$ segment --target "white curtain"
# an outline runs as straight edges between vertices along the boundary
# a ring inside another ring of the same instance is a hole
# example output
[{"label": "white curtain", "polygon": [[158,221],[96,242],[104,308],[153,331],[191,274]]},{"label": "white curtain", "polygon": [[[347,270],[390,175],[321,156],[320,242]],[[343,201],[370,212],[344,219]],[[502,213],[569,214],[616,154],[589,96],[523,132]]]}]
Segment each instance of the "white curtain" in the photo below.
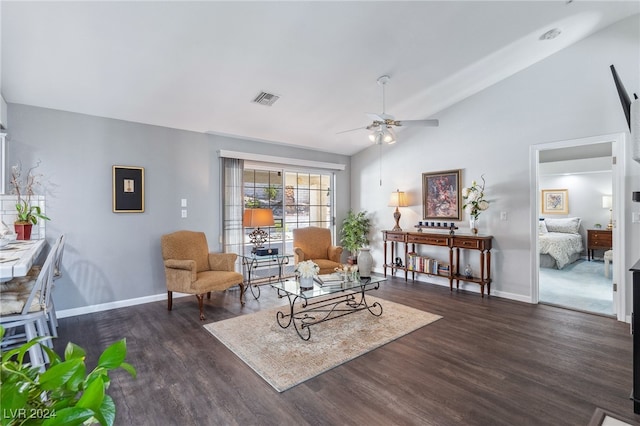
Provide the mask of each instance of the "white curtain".
[{"label": "white curtain", "polygon": [[223,172],[222,183],[223,187],[222,190],[224,207],[223,212],[223,248],[224,252],[229,253],[243,254],[244,247],[243,242],[244,237],[242,223],[243,207],[244,203],[243,190],[243,178],[244,160],[231,158],[222,158],[222,166]]}]

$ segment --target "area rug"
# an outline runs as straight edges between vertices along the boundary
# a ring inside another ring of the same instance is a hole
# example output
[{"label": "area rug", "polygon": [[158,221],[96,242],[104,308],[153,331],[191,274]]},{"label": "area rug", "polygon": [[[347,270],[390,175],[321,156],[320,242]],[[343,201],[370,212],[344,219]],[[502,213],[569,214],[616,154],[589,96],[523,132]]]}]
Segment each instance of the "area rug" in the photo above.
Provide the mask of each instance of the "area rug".
[{"label": "area rug", "polygon": [[224,344],[276,390],[281,392],[431,323],[441,318],[440,316],[399,304],[373,297],[367,297],[370,303],[379,302],[383,308],[382,316],[376,317],[366,310],[311,326],[311,340],[305,341],[300,338],[293,327],[283,329],[276,323],[276,312],[289,307],[274,308],[217,322],[204,325],[207,330]]}]

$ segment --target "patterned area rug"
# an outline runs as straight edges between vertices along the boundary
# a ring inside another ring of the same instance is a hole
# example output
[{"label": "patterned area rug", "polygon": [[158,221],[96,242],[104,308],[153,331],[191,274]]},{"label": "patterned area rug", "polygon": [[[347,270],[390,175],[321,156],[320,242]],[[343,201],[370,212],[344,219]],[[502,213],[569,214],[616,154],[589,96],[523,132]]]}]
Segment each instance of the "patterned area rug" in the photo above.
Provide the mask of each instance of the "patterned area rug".
[{"label": "patterned area rug", "polygon": [[276,322],[276,312],[287,307],[272,308],[255,313],[204,325],[207,330],[216,337],[266,381],[278,391],[282,392],[294,386],[433,322],[442,317],[399,304],[369,296],[367,300],[371,303],[378,302],[383,306],[383,314],[379,318],[366,311],[362,311],[312,326],[310,341],[300,339],[293,326],[283,330]]}]

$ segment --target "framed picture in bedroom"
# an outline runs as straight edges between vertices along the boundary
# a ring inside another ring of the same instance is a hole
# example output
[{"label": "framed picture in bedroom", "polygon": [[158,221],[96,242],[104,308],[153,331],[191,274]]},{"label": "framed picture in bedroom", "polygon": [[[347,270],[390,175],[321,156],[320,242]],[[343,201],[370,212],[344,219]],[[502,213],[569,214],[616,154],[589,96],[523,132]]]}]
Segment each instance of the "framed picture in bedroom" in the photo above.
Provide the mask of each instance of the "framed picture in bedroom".
[{"label": "framed picture in bedroom", "polygon": [[569,214],[568,201],[568,189],[543,189],[541,192],[541,206],[542,214]]},{"label": "framed picture in bedroom", "polygon": [[122,213],[140,213],[144,212],[144,167],[113,166],[112,174],[113,184],[113,194],[112,198],[113,208],[113,212]]},{"label": "framed picture in bedroom", "polygon": [[461,216],[461,169],[447,171],[424,173],[422,175],[423,205],[423,219],[441,219],[460,220]]}]

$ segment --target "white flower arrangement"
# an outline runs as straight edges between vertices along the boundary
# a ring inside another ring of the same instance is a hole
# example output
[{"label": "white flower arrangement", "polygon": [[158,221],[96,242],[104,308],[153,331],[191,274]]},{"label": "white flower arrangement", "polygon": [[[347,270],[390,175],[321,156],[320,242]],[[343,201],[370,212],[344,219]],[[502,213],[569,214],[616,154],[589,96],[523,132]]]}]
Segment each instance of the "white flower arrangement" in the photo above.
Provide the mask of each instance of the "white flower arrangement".
[{"label": "white flower arrangement", "polygon": [[318,274],[320,269],[318,265],[314,262],[310,260],[306,260],[308,261],[303,261],[297,264],[295,272],[301,277],[309,278],[314,276]]},{"label": "white flower arrangement", "polygon": [[462,189],[462,196],[465,202],[463,206],[464,210],[472,217],[477,220],[480,213],[488,209],[490,203],[484,199],[485,180],[482,174],[481,178],[482,180],[482,185],[478,185],[476,181],[472,181],[471,187],[466,187]]}]

